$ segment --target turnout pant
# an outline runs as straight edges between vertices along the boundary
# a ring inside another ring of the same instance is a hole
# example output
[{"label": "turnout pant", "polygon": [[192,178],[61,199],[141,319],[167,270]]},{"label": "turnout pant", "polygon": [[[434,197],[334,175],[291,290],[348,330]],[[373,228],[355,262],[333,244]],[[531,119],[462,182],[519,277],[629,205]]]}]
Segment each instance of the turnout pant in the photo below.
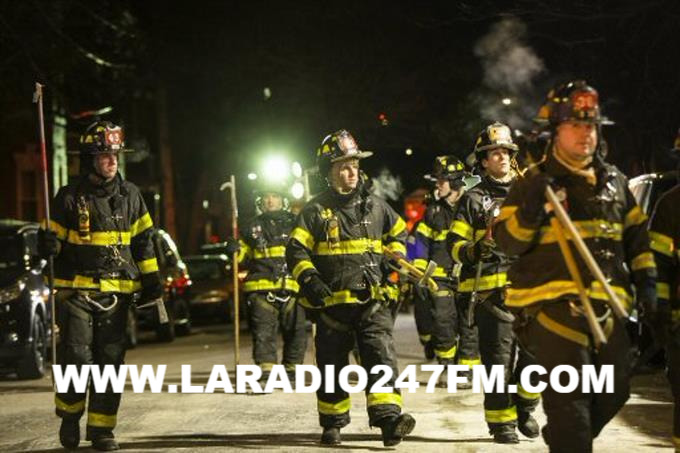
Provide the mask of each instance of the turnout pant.
[{"label": "turnout pant", "polygon": [[[528,322],[517,330],[522,343],[534,356],[536,362],[544,367],[548,374],[559,365],[569,365],[575,367],[582,378],[581,369],[583,365],[594,365],[598,374],[603,365],[614,365],[614,393],[583,393],[581,384],[571,393],[560,393],[548,386],[542,394],[544,410],[547,416],[547,424],[542,433],[551,452],[580,452],[587,453],[592,451],[592,441],[623,406],[629,397],[630,371],[631,360],[629,339],[624,325],[612,316],[601,322],[607,341],[596,353],[592,348],[592,340],[586,318],[572,310],[567,300],[543,305],[534,315],[528,317]],[[593,301],[595,312],[600,315],[605,311],[601,303]],[[560,381],[564,386],[566,382],[566,374],[562,373]]]},{"label": "turnout pant", "polygon": [[481,364],[479,345],[478,327],[474,322],[472,326],[468,326],[467,319],[467,313],[469,305],[469,295],[464,296],[459,294],[456,297],[458,316],[457,315],[459,337],[456,361],[459,365],[466,365],[471,366]]},{"label": "turnout pant", "polygon": [[[349,354],[356,341],[361,366],[365,369],[368,376],[366,392],[369,421],[370,426],[377,426],[385,419],[398,416],[401,411],[402,402],[399,390],[394,388],[394,382],[399,375],[393,337],[393,319],[390,307],[385,303],[375,300],[364,304],[342,304],[323,309],[319,316],[315,341],[317,365],[322,373],[322,380],[320,388],[317,392],[318,408],[320,425],[325,428],[330,427],[342,428],[350,423],[350,396],[337,384],[341,369],[349,364]],[[370,393],[371,387],[383,374],[370,374],[371,368],[377,365],[386,365],[392,369],[392,376],[383,386],[393,388],[393,393]],[[328,378],[325,373],[327,365],[334,365],[333,390],[325,388]]]},{"label": "turnout pant", "polygon": [[432,337],[431,342],[437,359],[440,364],[453,364],[456,353],[457,339],[457,314],[453,287],[447,282],[438,279],[437,281],[439,288],[437,292],[433,294],[428,292],[431,300],[432,318]]},{"label": "turnout pant", "polygon": [[666,352],[668,358],[667,373],[670,384],[674,402],[673,431],[673,439],[676,449],[680,451],[680,325],[676,325],[674,330],[671,335],[671,339],[668,343]]},{"label": "turnout pant", "polygon": [[[491,431],[497,426],[504,425],[516,426],[518,416],[523,417],[533,412],[539,401],[540,395],[526,391],[519,385],[521,373],[526,366],[533,363],[529,355],[522,349],[518,348],[512,321],[500,316],[502,313],[509,314],[503,303],[503,291],[494,289],[486,298],[483,303],[477,304],[475,311],[475,318],[479,334],[479,347],[481,355],[481,361],[489,375],[493,365],[503,365],[505,373],[503,391],[485,393],[484,398],[485,419]],[[517,393],[508,392],[508,384],[517,385]]]},{"label": "turnout pant", "polygon": [[416,326],[420,342],[423,346],[431,342],[432,338],[433,322],[434,324],[432,301],[427,290],[416,288],[414,284],[413,293],[414,314]]},{"label": "turnout pant", "polygon": [[294,371],[295,365],[303,363],[307,345],[307,338],[304,309],[296,303],[294,296],[290,296],[287,300],[280,294],[263,292],[251,292],[247,297],[249,308],[250,322],[253,338],[253,354],[254,362],[262,368],[263,372],[271,371],[273,365],[278,363],[277,354],[277,337],[280,326],[283,339],[283,354],[282,363],[289,372]]},{"label": "turnout pant", "polygon": [[[57,301],[57,321],[60,331],[60,342],[58,352],[59,365],[76,365],[80,371],[82,365],[114,365],[117,370],[124,361],[126,342],[126,330],[129,301],[129,296],[118,294],[66,291]],[[110,384],[104,393],[95,393],[92,380],[90,380],[87,425],[87,437],[91,438],[112,433],[115,426],[121,398],[121,393],[114,393]],[[65,393],[55,393],[56,414],[60,417],[79,419],[84,413],[87,396],[87,392],[77,392],[72,383]],[[92,300],[104,307],[114,307],[107,311],[93,305]]]}]

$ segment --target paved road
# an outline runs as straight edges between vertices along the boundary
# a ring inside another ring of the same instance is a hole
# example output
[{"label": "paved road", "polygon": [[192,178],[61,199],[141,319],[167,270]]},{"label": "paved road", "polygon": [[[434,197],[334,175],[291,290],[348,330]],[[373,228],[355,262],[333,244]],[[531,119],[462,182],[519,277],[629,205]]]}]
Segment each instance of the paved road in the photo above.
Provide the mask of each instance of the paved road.
[{"label": "paved road", "polygon": [[[123,397],[116,434],[124,450],[144,452],[164,452],[173,451],[194,452],[257,449],[304,452],[320,450],[315,396],[311,394],[287,394],[278,391],[268,395],[134,393],[126,392]],[[499,446],[491,443],[483,419],[482,396],[467,391],[451,394],[442,389],[427,395],[422,388],[417,393],[404,395],[405,407],[417,418],[417,425],[411,437],[396,448],[402,451],[439,452],[443,448],[453,448],[461,452],[538,452],[547,450],[542,440],[523,439],[519,445]],[[32,451],[51,452],[61,451],[57,435],[59,420],[53,413],[51,382],[48,378],[35,381],[19,381],[0,377],[0,452]],[[668,387],[662,373],[635,378],[632,399],[596,441],[595,450],[603,452],[633,449],[637,452],[672,451],[669,434],[672,412]],[[195,329],[192,335],[166,345],[149,341],[128,353],[127,364],[168,364],[166,383],[180,383],[180,364],[192,364],[193,384],[206,384],[213,364],[225,364],[229,370],[233,368],[232,336],[227,325],[206,325]],[[348,451],[384,450],[377,430],[371,430],[368,425],[363,394],[353,397],[352,424],[343,431],[342,449]],[[424,363],[411,316],[400,315],[395,332],[400,365]],[[244,333],[241,349],[241,363],[250,363],[250,337]],[[544,424],[545,418],[539,408],[538,421]],[[89,443],[82,441],[80,450],[85,450]],[[310,350],[305,363],[312,363]],[[426,383],[427,373],[419,376]]]}]

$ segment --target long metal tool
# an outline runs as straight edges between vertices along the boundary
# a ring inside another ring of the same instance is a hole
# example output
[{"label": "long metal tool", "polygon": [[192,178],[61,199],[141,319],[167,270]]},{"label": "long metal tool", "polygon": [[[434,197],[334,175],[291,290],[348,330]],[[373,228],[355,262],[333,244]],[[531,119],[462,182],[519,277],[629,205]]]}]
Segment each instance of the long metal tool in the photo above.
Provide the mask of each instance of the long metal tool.
[{"label": "long metal tool", "polygon": [[[238,252],[234,252],[232,255],[233,286],[234,290],[233,294],[234,312],[234,356],[235,366],[238,366],[240,362],[240,331],[239,298],[238,257]],[[235,176],[231,175],[230,180],[222,184],[220,188],[221,191],[228,189],[230,190],[230,198],[232,214],[232,235],[234,239],[238,240],[238,211],[236,189],[235,180]]]}]

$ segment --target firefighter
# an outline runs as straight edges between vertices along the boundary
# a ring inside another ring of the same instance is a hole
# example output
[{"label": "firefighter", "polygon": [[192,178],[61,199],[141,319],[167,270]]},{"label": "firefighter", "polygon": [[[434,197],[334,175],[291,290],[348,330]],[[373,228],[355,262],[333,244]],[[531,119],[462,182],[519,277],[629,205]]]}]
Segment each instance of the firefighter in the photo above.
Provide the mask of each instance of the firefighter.
[{"label": "firefighter", "polygon": [[256,193],[256,207],[261,214],[250,222],[239,241],[229,240],[226,252],[232,257],[234,252],[238,252],[239,262],[244,262],[249,272],[244,282],[243,291],[245,292],[253,337],[253,360],[263,371],[261,380],[266,381],[273,365],[277,363],[277,335],[280,325],[284,344],[282,361],[290,380],[295,378],[295,365],[303,363],[307,345],[304,309],[295,302],[300,287],[288,270],[285,258],[285,247],[295,223],[295,216],[289,212],[285,181],[264,182]]},{"label": "firefighter", "polygon": [[[152,241],[153,224],[139,189],[131,182],[123,180],[118,170],[118,153],[126,152],[122,128],[109,122],[97,122],[88,127],[80,139],[80,177],[59,190],[53,202],[51,228],[61,242],[61,251],[55,261],[55,287],[57,291],[57,321],[60,333],[58,356],[60,365],[122,365],[125,356],[127,315],[133,294],[141,290],[141,302],[159,300],[163,291]],[[120,448],[113,436],[121,396],[109,386],[105,393],[96,393],[91,384],[89,392],[86,438],[95,450],[110,451]],[[66,449],[76,449],[80,440],[79,421],[85,410],[87,393],[78,393],[71,385],[67,392],[55,394],[56,412],[62,419],[59,435],[61,443]]]},{"label": "firefighter", "polygon": [[320,389],[317,393],[319,418],[323,431],[320,442],[325,445],[340,444],[340,429],[350,423],[350,396],[337,385],[340,370],[348,364],[348,354],[357,343],[361,365],[369,372],[376,364],[391,367],[392,377],[383,385],[394,389],[389,393],[370,393],[370,389],[380,376],[369,374],[366,392],[370,426],[381,428],[384,446],[396,445],[415,427],[415,421],[411,415],[401,412],[402,398],[394,383],[398,374],[396,354],[392,335],[394,320],[391,304],[395,303],[387,279],[389,271],[382,247],[405,256],[406,225],[399,215],[383,200],[368,192],[367,183],[358,170],[360,160],[370,156],[372,152],[360,151],[352,135],[347,130],[340,130],[327,136],[317,151],[317,158],[320,174],[326,177],[329,188],[306,204],[300,214],[286,251],[288,265],[301,287],[302,297],[298,302],[315,311],[318,318],[315,342],[317,365],[323,373],[327,364],[335,366],[334,389],[325,389],[327,376],[323,376]]},{"label": "firefighter", "polygon": [[[652,323],[654,331],[660,333],[659,338],[665,343],[667,360],[667,374],[669,379],[674,400],[673,439],[676,451],[680,452],[680,271],[680,217],[677,213],[677,208],[680,204],[680,184],[664,194],[658,202],[650,221],[649,235],[658,273],[657,288],[658,312]],[[680,132],[679,130],[673,153],[680,153]]]},{"label": "firefighter", "polygon": [[506,303],[518,316],[516,330],[521,343],[549,373],[558,365],[570,365],[580,370],[583,365],[614,365],[614,393],[583,393],[578,389],[570,393],[559,393],[549,386],[543,393],[543,405],[548,421],[542,432],[551,452],[591,452],[593,440],[629,398],[630,367],[629,342],[624,323],[615,318],[605,302],[607,296],[599,282],[593,277],[579,256],[576,263],[597,319],[608,341],[596,349],[578,294],[578,288],[567,268],[545,207],[545,191],[548,184],[553,186],[562,199],[567,212],[615,292],[628,308],[632,307],[634,292],[646,318],[654,312],[656,271],[646,230],[646,217],[629,191],[626,177],[615,167],[604,161],[605,146],[600,127],[609,122],[601,115],[597,91],[584,81],[572,81],[551,91],[537,118],[548,126],[551,137],[537,171],[514,185],[504,204],[494,230],[498,245],[506,254],[518,256],[508,273],[512,284],[507,293]]},{"label": "firefighter", "polygon": [[[414,284],[407,283],[408,293],[414,308],[414,318],[419,339],[424,351],[425,360],[431,360],[435,358],[435,353],[432,344],[432,327],[434,322],[433,318],[431,300],[427,293]],[[417,231],[419,226],[424,220],[420,218],[413,226],[407,237],[406,247],[407,249],[407,260],[412,261],[418,257],[427,254],[426,244],[419,240]]]},{"label": "firefighter", "polygon": [[509,393],[507,387],[509,383],[517,381],[520,372],[530,361],[522,350],[518,350],[512,328],[513,317],[505,305],[506,272],[510,262],[509,257],[496,247],[491,230],[491,226],[511,185],[518,175],[514,159],[518,149],[512,138],[510,127],[500,123],[493,123],[485,128],[478,136],[474,145],[472,161],[482,177],[482,182],[462,196],[451,230],[452,257],[462,265],[458,290],[468,304],[467,321],[469,326],[474,322],[478,327],[481,361],[489,373],[493,365],[505,366],[505,388],[500,392],[485,393],[484,403],[485,419],[496,443],[517,443],[516,426],[527,437],[533,438],[539,435],[538,424],[531,415],[538,402],[539,395],[527,392],[519,386],[516,394]]},{"label": "firefighter", "polygon": [[[435,200],[427,209],[423,220],[418,224],[415,235],[417,243],[423,244],[417,250],[413,264],[424,272],[430,259],[437,264],[433,277],[437,282],[440,289],[433,295],[424,287],[415,285],[416,301],[421,307],[416,306],[416,313],[420,313],[420,318],[431,319],[431,337],[427,343],[432,349],[439,364],[446,365],[454,364],[457,351],[458,335],[458,318],[455,297],[454,264],[447,246],[448,233],[454,219],[456,203],[465,189],[467,174],[463,163],[451,154],[436,157],[432,174],[426,175],[425,178],[436,183]],[[440,380],[440,384],[446,384],[445,372]],[[473,350],[471,359],[479,358]],[[468,384],[460,386],[469,388]]]}]

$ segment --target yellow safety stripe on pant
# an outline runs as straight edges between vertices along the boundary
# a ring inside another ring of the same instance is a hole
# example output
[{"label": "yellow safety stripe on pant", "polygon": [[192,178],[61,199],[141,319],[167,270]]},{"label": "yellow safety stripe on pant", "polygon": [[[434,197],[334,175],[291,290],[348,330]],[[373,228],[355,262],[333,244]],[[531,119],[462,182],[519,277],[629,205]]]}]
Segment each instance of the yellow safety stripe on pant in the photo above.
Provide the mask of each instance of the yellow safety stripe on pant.
[{"label": "yellow safety stripe on pant", "polygon": [[317,406],[319,414],[330,415],[339,415],[343,414],[347,412],[351,409],[351,401],[349,397],[336,403],[332,403],[324,402],[320,400],[317,401]]},{"label": "yellow safety stripe on pant", "polygon": [[431,335],[429,334],[425,335],[419,335],[419,338],[421,342],[426,343],[430,341],[431,339]]},{"label": "yellow safety stripe on pant", "polygon": [[452,247],[451,254],[453,259],[458,263],[462,263],[462,261],[460,257],[460,251],[463,246],[470,243],[471,242],[466,240],[462,240],[454,243]]},{"label": "yellow safety stripe on pant", "polygon": [[456,234],[469,241],[473,239],[473,227],[467,223],[463,221],[459,220],[454,220],[456,221],[452,222],[450,231],[455,234]]},{"label": "yellow safety stripe on pant", "polygon": [[[585,334],[562,324],[556,321],[541,311],[536,318],[540,325],[559,336],[587,348],[590,346],[590,338]],[[614,327],[614,321],[610,316],[606,321],[603,330],[606,339],[608,339],[612,332]]]},{"label": "yellow safety stripe on pant", "polygon": [[529,392],[523,388],[519,383],[517,386],[517,395],[521,398],[525,400],[536,400],[540,398],[541,394],[539,393],[533,393]]},{"label": "yellow safety stripe on pant", "polygon": [[91,277],[76,275],[73,280],[57,279],[54,280],[56,288],[84,289],[95,290],[102,292],[134,293],[142,289],[141,283],[136,280],[106,279],[100,279],[99,282],[95,282]]},{"label": "yellow safety stripe on pant", "polygon": [[406,249],[405,245],[399,242],[395,241],[388,243],[385,247],[385,248],[394,253],[398,253],[405,257],[406,253]]},{"label": "yellow safety stripe on pant", "polygon": [[306,270],[311,269],[315,269],[315,267],[311,261],[307,260],[302,260],[296,264],[292,271],[292,276],[297,280],[302,273]]},{"label": "yellow safety stripe on pant", "polygon": [[247,292],[271,290],[287,290],[295,292],[299,292],[299,284],[295,280],[287,278],[283,278],[275,281],[267,279],[263,279],[248,281],[245,282],[243,286],[243,291]]},{"label": "yellow safety stripe on pant", "polygon": [[506,409],[494,410],[485,410],[485,421],[488,423],[504,423],[511,422],[517,420],[517,414],[516,405]]},{"label": "yellow safety stripe on pant", "polygon": [[291,233],[290,238],[296,240],[308,249],[313,250],[315,245],[315,241],[311,233],[305,229],[301,227],[295,227]]},{"label": "yellow safety stripe on pant", "polygon": [[424,271],[426,269],[428,262],[427,260],[420,258],[415,258],[412,263],[414,267]]},{"label": "yellow safety stripe on pant", "polygon": [[[510,307],[523,307],[539,301],[554,300],[567,295],[578,296],[578,290],[575,283],[569,280],[555,280],[532,288],[520,289],[509,287],[506,295],[505,304]],[[594,299],[604,300],[608,300],[607,296],[599,282],[594,281],[589,289],[587,289],[588,296]],[[611,285],[612,289],[622,302],[627,310],[630,308],[632,301],[631,297],[623,288]]]},{"label": "yellow safety stripe on pant", "polygon": [[464,358],[459,358],[458,360],[458,364],[461,365],[466,365],[470,367],[474,366],[475,365],[481,365],[482,363],[480,358],[470,358],[472,359]]},{"label": "yellow safety stripe on pant", "polygon": [[624,230],[632,226],[636,226],[641,224],[645,222],[648,218],[646,214],[642,210],[639,205],[635,205],[626,215],[624,219]]},{"label": "yellow safety stripe on pant", "polygon": [[382,286],[382,291],[383,299],[385,299],[395,301],[399,299],[400,293],[399,287],[398,287],[394,285],[387,285],[383,287]]},{"label": "yellow safety stripe on pant", "polygon": [[[498,274],[485,275],[480,278],[477,286],[477,291],[485,291],[504,287],[508,284],[507,275],[506,273],[496,273]],[[475,278],[469,278],[459,284],[458,291],[461,292],[470,292],[474,291],[475,285]]]},{"label": "yellow safety stripe on pant", "polygon": [[84,411],[85,405],[85,395],[82,395],[83,400],[70,404],[67,403],[62,400],[55,393],[55,405],[57,409],[70,414],[78,414]]},{"label": "yellow safety stripe on pant", "polygon": [[400,407],[402,406],[402,399],[400,394],[394,393],[369,393],[367,396],[367,407],[370,407],[380,405],[388,405],[386,404],[396,405]]},{"label": "yellow safety stripe on pant", "polygon": [[496,218],[495,220],[496,222],[500,222],[505,220],[509,218],[513,215],[514,215],[518,208],[517,206],[511,205],[507,205],[509,206],[505,206],[501,207],[499,214]]},{"label": "yellow safety stripe on pant", "polygon": [[142,274],[146,274],[155,272],[159,271],[158,263],[156,257],[137,262],[137,266]]},{"label": "yellow safety stripe on pant", "polygon": [[454,344],[454,346],[447,350],[443,350],[435,349],[434,351],[437,357],[443,359],[449,359],[455,357],[457,347]]},{"label": "yellow safety stripe on pant", "polygon": [[672,238],[666,235],[652,231],[649,231],[648,233],[650,241],[650,247],[652,250],[667,256],[672,257],[673,255],[674,244]]},{"label": "yellow safety stripe on pant", "polygon": [[669,300],[670,298],[670,286],[668,283],[662,282],[657,281],[656,285],[657,297],[658,299],[662,299]]},{"label": "yellow safety stripe on pant", "polygon": [[109,428],[113,428],[116,426],[117,416],[115,415],[109,415],[92,412],[88,413],[87,425],[93,427]]},{"label": "yellow safety stripe on pant", "polygon": [[132,237],[134,237],[139,234],[152,227],[153,223],[149,213],[145,213],[145,214],[132,224],[130,228],[130,233]]},{"label": "yellow safety stripe on pant", "polygon": [[645,252],[636,256],[631,262],[631,269],[634,271],[650,268],[656,268],[655,261],[652,252]]},{"label": "yellow safety stripe on pant", "polygon": [[114,245],[130,245],[131,241],[131,233],[128,231],[102,231],[90,232],[90,240],[85,240],[81,238],[77,231],[69,230],[66,240],[69,243],[77,245],[113,246]]},{"label": "yellow safety stripe on pant", "polygon": [[[620,223],[601,220],[592,220],[588,221],[572,221],[578,232],[580,237],[584,239],[593,238],[600,238],[618,241],[622,240],[623,225]],[[558,242],[552,226],[547,226],[540,229],[541,236],[539,242],[541,244],[548,244]],[[567,239],[571,239],[570,231],[566,230],[564,232]]]},{"label": "yellow safety stripe on pant", "polygon": [[383,245],[382,240],[378,239],[361,238],[352,240],[340,241],[333,243],[325,241],[319,242],[315,247],[314,254],[319,256],[342,255],[362,254],[367,252],[382,253],[382,249]]},{"label": "yellow safety stripe on pant", "polygon": [[254,249],[253,254],[254,259],[270,258],[276,258],[285,257],[286,247],[284,246],[272,246],[274,247],[269,247],[262,250],[258,249]]},{"label": "yellow safety stripe on pant", "polygon": [[[57,222],[53,220],[50,220],[50,224],[49,229],[54,232],[57,236],[57,238],[61,240],[65,240],[67,238],[68,234],[68,230]],[[43,228],[45,225],[45,221],[43,221],[42,224]]]},{"label": "yellow safety stripe on pant", "polygon": [[[508,232],[516,239],[523,242],[528,242],[532,240],[537,231],[537,230],[525,228],[520,225],[516,213],[513,213],[505,222],[505,227]],[[509,207],[515,209],[516,211],[516,207]]]},{"label": "yellow safety stripe on pant", "polygon": [[264,363],[257,364],[263,372],[270,372],[275,364],[275,363],[264,362]]},{"label": "yellow safety stripe on pant", "polygon": [[383,238],[387,239],[389,237],[396,237],[400,234],[406,230],[406,224],[402,218],[398,216],[395,222],[387,233],[383,235]]}]

